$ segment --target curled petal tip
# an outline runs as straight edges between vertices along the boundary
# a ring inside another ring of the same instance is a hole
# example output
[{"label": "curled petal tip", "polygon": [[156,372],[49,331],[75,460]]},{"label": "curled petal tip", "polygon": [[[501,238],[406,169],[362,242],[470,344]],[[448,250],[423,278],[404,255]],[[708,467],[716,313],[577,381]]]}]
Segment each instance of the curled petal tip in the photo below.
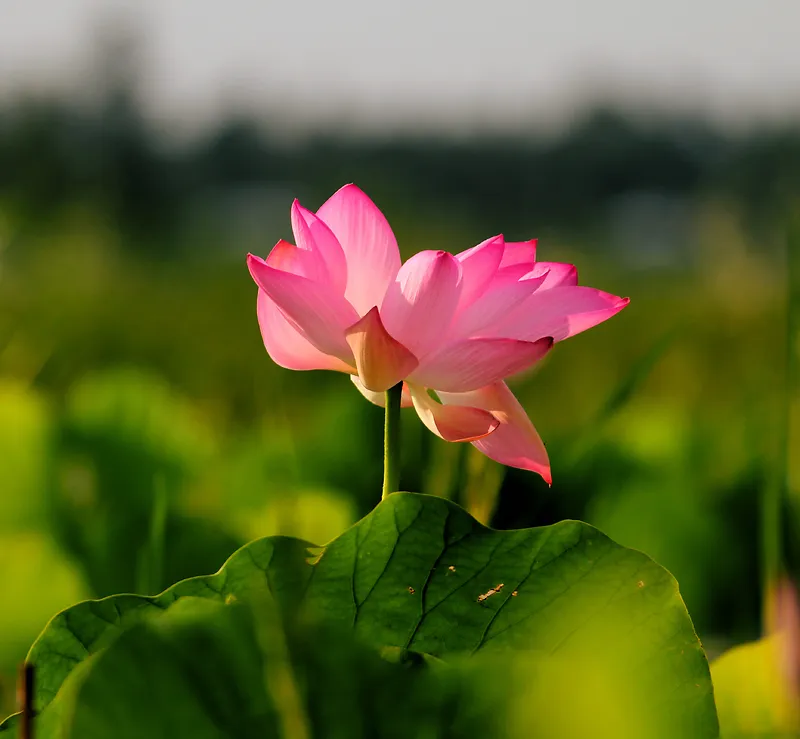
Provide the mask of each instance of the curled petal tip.
[{"label": "curled petal tip", "polygon": [[488,437],[473,442],[478,450],[501,464],[530,471],[540,475],[547,484],[551,484],[551,472],[547,451],[539,435],[524,410],[505,383],[499,382],[474,391],[465,393],[449,393],[437,392],[443,403],[487,410],[501,423]]},{"label": "curled petal tip", "polygon": [[444,440],[452,442],[474,442],[491,435],[500,425],[499,419],[483,409],[453,405],[444,405],[432,399],[423,387],[409,385],[409,390],[413,404],[421,420],[428,429]]},{"label": "curled petal tip", "polygon": [[313,214],[309,209],[305,207],[300,203],[299,199],[295,198],[293,202],[291,207],[292,211],[302,214],[304,218],[307,222],[309,219],[307,214],[313,216]]},{"label": "curled petal tip", "polygon": [[269,267],[264,259],[249,252],[246,260],[248,269],[252,278],[259,286],[263,288],[261,279],[261,275],[265,269],[269,269]]},{"label": "curled petal tip", "polygon": [[464,441],[469,442],[475,441],[484,438],[496,430],[500,425],[500,421],[496,418],[494,418],[494,421],[490,423],[488,430],[484,433],[481,433],[475,437],[471,438],[464,439]]},{"label": "curled petal tip", "polygon": [[293,201],[291,208],[291,212],[295,217],[300,216],[309,227],[312,224],[308,221],[313,221],[315,215],[300,203],[299,199],[295,198]]},{"label": "curled petal tip", "polygon": [[353,353],[360,380],[366,389],[375,392],[383,392],[407,377],[418,366],[418,360],[406,347],[391,336],[384,327],[377,307],[373,307],[367,314],[346,330],[345,338]]},{"label": "curled petal tip", "polygon": [[611,302],[611,311],[610,315],[614,315],[620,312],[627,307],[630,303],[630,297],[618,297],[615,301]]},{"label": "curled petal tip", "polygon": [[437,250],[433,252],[433,256],[434,260],[438,262],[443,260],[449,262],[457,262],[456,258],[450,253],[444,250]]},{"label": "curled petal tip", "polygon": [[497,235],[490,237],[471,249],[468,249],[467,252],[471,252],[473,249],[484,248],[491,246],[495,246],[499,244],[505,245],[505,240],[503,234],[497,234]]},{"label": "curled petal tip", "polygon": [[371,201],[364,191],[357,185],[353,183],[347,183],[338,189],[334,194],[335,195],[347,193],[351,193],[355,195],[362,196],[370,200]]}]

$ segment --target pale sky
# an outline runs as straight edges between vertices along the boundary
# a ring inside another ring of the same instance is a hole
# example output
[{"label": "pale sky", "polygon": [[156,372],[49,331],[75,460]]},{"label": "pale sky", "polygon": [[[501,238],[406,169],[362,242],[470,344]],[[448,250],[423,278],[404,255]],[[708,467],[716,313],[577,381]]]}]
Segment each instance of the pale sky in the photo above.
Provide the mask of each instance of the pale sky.
[{"label": "pale sky", "polygon": [[695,108],[741,120],[773,117],[800,110],[800,0],[552,0],[548,3],[519,0],[403,0],[395,2],[363,0],[0,0],[0,94],[26,86],[48,86],[92,80],[93,40],[103,19],[119,18],[138,30],[143,43],[144,91],[157,117],[195,123],[211,119],[233,106],[278,111],[287,119],[299,112],[314,121],[332,119],[360,129],[421,123],[469,128],[513,126],[529,120],[546,121],[562,119],[573,107],[611,90],[618,98],[685,109]]}]

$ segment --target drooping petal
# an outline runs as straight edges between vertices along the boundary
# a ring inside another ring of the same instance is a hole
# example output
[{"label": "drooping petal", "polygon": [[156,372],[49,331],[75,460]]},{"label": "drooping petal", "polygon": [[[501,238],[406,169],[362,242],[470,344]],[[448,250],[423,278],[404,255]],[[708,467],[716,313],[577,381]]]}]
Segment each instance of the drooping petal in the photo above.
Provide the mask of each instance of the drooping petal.
[{"label": "drooping petal", "polygon": [[554,262],[537,262],[530,276],[547,273],[546,278],[538,289],[543,290],[564,286],[576,286],[578,283],[578,275],[576,266],[571,264]]},{"label": "drooping petal", "polygon": [[505,244],[503,236],[499,235],[486,240],[479,244],[456,255],[462,269],[461,288],[458,310],[462,309],[470,304],[481,295],[492,280],[498,269],[502,258]]},{"label": "drooping petal", "polygon": [[536,252],[537,240],[533,239],[525,242],[506,242],[503,257],[500,266],[502,268],[508,267],[519,264],[524,264],[532,266],[536,260]]},{"label": "drooping petal", "polygon": [[549,351],[554,341],[547,337],[534,342],[503,339],[491,339],[475,338],[463,340],[447,346],[426,358],[419,367],[408,377],[411,382],[440,391],[463,393],[483,387],[529,368]]},{"label": "drooping petal", "polygon": [[485,331],[492,336],[492,328],[495,323],[503,318],[535,292],[547,280],[548,272],[542,272],[535,274],[529,272],[527,266],[519,264],[499,270],[479,297],[457,313],[449,333],[452,338],[463,338],[480,335]]},{"label": "drooping petal", "polygon": [[344,294],[347,282],[347,266],[343,250],[336,237],[324,222],[313,213],[302,207],[296,199],[292,206],[291,213],[292,229],[298,246],[315,254],[317,258],[318,277],[313,278],[320,281],[329,280],[337,293]]},{"label": "drooping petal", "polygon": [[[385,407],[385,393],[381,392],[374,392],[367,389],[356,375],[350,375],[351,380],[355,386],[364,397],[372,403],[380,407]],[[404,383],[401,396],[401,408],[409,408],[413,405],[407,384]]]},{"label": "drooping petal", "polygon": [[537,472],[550,485],[552,481],[549,461],[546,449],[538,433],[522,407],[505,383],[499,382],[469,393],[437,393],[445,406],[480,408],[490,412],[500,423],[497,429],[490,435],[473,442],[474,446],[485,455],[504,465]]},{"label": "drooping petal", "polygon": [[319,369],[352,372],[352,368],[340,359],[323,353],[313,345],[286,319],[277,306],[263,291],[258,289],[257,312],[259,325],[264,343],[269,355],[276,364],[285,368],[295,370],[310,370]]},{"label": "drooping petal", "polygon": [[345,330],[359,319],[352,306],[341,296],[337,295],[330,286],[293,273],[273,268],[262,259],[251,254],[248,257],[248,267],[255,282],[277,306],[292,325],[313,345],[323,353],[338,357],[348,364],[353,361],[352,353],[345,339]]},{"label": "drooping petal", "polygon": [[387,287],[395,278],[400,268],[401,261],[395,237],[385,217],[373,202],[357,187],[351,184],[345,186],[332,195],[318,210],[317,215],[337,238],[345,255],[347,266],[347,282],[345,296],[362,317],[374,306],[380,306]]},{"label": "drooping petal", "polygon": [[621,298],[593,288],[578,286],[561,286],[546,290],[538,290],[500,321],[492,327],[491,335],[532,341],[545,336],[552,336],[556,342],[575,335],[608,319],[623,309],[629,302],[629,298]]},{"label": "drooping petal", "polygon": [[499,421],[489,412],[476,408],[453,405],[444,405],[434,401],[422,387],[409,385],[409,389],[414,407],[425,426],[433,433],[447,441],[455,442],[466,441],[474,441],[490,434],[499,426]]},{"label": "drooping petal", "polygon": [[443,251],[423,251],[415,255],[402,266],[396,278],[389,287],[380,308],[380,314],[387,331],[420,359],[446,338],[460,296],[460,265],[452,255]]},{"label": "drooping petal", "polygon": [[384,392],[406,378],[418,365],[418,359],[399,342],[390,336],[382,324],[378,309],[374,307],[366,315],[345,331],[346,340],[352,351],[360,379],[365,388],[374,392]]}]

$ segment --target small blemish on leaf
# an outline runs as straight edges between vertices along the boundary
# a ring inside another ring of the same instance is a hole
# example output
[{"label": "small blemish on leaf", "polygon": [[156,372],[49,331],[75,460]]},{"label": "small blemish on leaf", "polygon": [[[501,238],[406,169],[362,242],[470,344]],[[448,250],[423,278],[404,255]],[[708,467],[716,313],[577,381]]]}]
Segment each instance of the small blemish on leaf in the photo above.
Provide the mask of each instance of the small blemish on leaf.
[{"label": "small blemish on leaf", "polygon": [[482,602],[493,595],[499,592],[503,589],[504,585],[503,583],[499,583],[496,587],[491,589],[485,593],[478,596],[477,601]]},{"label": "small blemish on leaf", "polygon": [[415,590],[413,587],[409,586],[408,588],[408,592],[413,595],[414,593],[415,595]]},{"label": "small blemish on leaf", "polygon": [[453,573],[457,572],[456,571],[456,567],[452,565],[451,564],[448,568],[449,571]]},{"label": "small blemish on leaf", "polygon": [[519,591],[515,590],[511,593],[512,597],[516,597],[518,594],[518,592]]},{"label": "small blemish on leaf", "polygon": [[228,594],[225,599],[225,605],[229,605],[237,601],[236,595],[232,594]]},{"label": "small blemish on leaf", "polygon": [[645,584],[644,581],[641,580],[637,582],[637,587],[641,589],[642,588],[643,588]]}]

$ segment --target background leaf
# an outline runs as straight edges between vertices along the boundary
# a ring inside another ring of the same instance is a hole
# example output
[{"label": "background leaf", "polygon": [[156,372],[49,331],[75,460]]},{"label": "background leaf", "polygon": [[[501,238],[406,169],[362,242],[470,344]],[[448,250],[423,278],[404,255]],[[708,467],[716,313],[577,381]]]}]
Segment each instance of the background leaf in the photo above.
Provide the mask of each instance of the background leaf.
[{"label": "background leaf", "polygon": [[796,695],[786,673],[786,661],[792,657],[791,646],[786,634],[778,633],[769,637],[733,648],[717,659],[712,666],[712,671],[722,739],[788,739],[800,735],[800,712]]}]

